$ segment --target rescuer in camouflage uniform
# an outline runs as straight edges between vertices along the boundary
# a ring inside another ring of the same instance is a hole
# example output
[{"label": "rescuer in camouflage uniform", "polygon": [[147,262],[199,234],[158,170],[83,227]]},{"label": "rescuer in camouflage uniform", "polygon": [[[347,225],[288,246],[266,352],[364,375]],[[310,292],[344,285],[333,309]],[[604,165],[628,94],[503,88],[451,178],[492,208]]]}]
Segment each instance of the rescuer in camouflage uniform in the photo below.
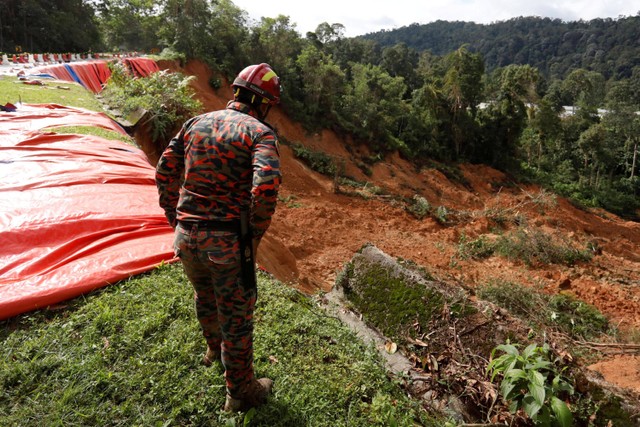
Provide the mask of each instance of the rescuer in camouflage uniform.
[{"label": "rescuer in camouflage uniform", "polygon": [[225,109],[204,114],[188,120],[163,153],[157,166],[156,177],[161,206],[175,232],[174,248],[195,291],[196,313],[208,346],[203,362],[207,366],[218,360],[224,365],[227,390],[226,411],[246,410],[264,403],[273,386],[269,378],[254,379],[253,366],[253,313],[257,295],[254,266],[255,251],[270,222],[276,206],[278,188],[281,181],[277,135],[264,121],[271,107],[280,101],[280,79],[267,63],[246,67],[233,82],[234,98]]}]

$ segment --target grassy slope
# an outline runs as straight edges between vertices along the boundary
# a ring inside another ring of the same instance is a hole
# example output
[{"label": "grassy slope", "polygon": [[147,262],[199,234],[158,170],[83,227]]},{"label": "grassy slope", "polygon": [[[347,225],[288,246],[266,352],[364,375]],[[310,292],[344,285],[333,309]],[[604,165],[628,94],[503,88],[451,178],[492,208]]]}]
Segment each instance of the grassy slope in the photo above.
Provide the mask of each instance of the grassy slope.
[{"label": "grassy slope", "polygon": [[53,81],[45,79],[40,80],[44,85],[28,85],[18,81],[15,77],[5,76],[0,76],[0,104],[4,105],[9,102],[18,105],[19,102],[35,104],[42,103],[52,103],[69,106],[85,108],[96,111],[104,112],[101,106],[92,93],[86,90],[78,84],[74,83]]},{"label": "grassy slope", "polygon": [[[192,291],[179,265],[162,267],[149,274],[137,277],[75,300],[57,310],[32,313],[6,323],[0,333],[0,419],[5,426],[74,425],[235,425],[242,422],[243,415],[228,415],[220,411],[224,401],[224,382],[220,365],[206,368],[199,361],[205,346],[192,310]],[[275,379],[275,393],[266,406],[248,415],[253,425],[276,426],[351,426],[389,425],[428,425],[430,421],[417,405],[404,397],[398,385],[388,379],[375,351],[366,347],[336,319],[326,316],[306,296],[262,274],[259,279],[259,301],[256,313],[255,362],[257,374]]]},{"label": "grassy slope", "polygon": [[[375,351],[364,346],[355,335],[335,319],[327,317],[310,300],[288,287],[265,276],[259,278],[259,298],[256,316],[255,362],[257,374],[275,379],[275,394],[265,406],[244,416],[220,412],[224,399],[224,384],[221,366],[206,368],[198,363],[204,347],[193,311],[191,289],[179,266],[164,266],[149,274],[139,276],[74,300],[55,310],[30,313],[0,324],[0,426],[77,425],[212,425],[229,426],[246,424],[268,426],[311,426],[442,425],[431,420],[418,405],[405,397],[399,386],[388,378]],[[40,92],[20,92],[23,102],[39,103],[56,102],[100,110],[99,104],[85,90],[55,91],[40,88]],[[0,92],[5,100],[15,100],[15,90],[23,91],[12,79],[0,78]],[[47,99],[47,94],[59,95],[64,92],[63,100]]]}]

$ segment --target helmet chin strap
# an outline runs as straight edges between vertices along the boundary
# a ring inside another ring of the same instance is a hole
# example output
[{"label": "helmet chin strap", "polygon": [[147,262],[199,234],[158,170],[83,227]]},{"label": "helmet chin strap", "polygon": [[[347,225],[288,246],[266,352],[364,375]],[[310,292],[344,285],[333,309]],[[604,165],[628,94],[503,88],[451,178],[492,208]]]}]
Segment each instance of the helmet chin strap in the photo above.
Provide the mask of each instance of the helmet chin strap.
[{"label": "helmet chin strap", "polygon": [[256,108],[257,114],[260,120],[265,120],[271,108],[271,104],[261,104],[260,106]]}]

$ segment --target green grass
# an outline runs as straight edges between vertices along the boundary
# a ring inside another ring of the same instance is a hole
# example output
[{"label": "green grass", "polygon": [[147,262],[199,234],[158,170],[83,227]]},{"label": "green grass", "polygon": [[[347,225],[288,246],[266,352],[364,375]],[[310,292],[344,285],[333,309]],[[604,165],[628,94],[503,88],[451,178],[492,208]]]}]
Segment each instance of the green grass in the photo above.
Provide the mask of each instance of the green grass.
[{"label": "green grass", "polygon": [[296,291],[264,275],[259,276],[259,296],[255,330],[255,367],[257,375],[270,377],[275,380],[274,394],[266,405],[244,418],[242,414],[227,414],[221,411],[224,401],[224,385],[221,366],[206,368],[199,363],[205,347],[193,310],[192,291],[179,265],[164,267],[69,302],[64,308],[27,314],[3,323],[0,332],[0,418],[2,426],[30,426],[53,425],[75,426],[188,425],[241,425],[245,420],[256,426],[343,426],[430,425],[431,421],[418,404],[405,397],[399,386],[388,378],[376,351],[363,345],[359,339],[336,319],[328,317],[307,298]]},{"label": "green grass", "polygon": [[46,130],[61,134],[71,134],[92,135],[111,140],[118,140],[127,142],[131,145],[135,145],[134,140],[130,137],[114,131],[94,126],[65,126],[61,127],[49,128]]},{"label": "green grass", "polygon": [[[25,103],[37,104],[46,103],[54,103],[67,106],[79,107],[95,111],[104,112],[101,104],[97,101],[92,93],[76,83],[66,82],[55,82],[45,79],[39,79],[45,84],[41,86],[24,84],[15,77],[9,76],[0,76],[0,104],[12,103],[16,105],[20,102]],[[64,89],[59,88],[68,88],[68,90]]]},{"label": "green grass", "polygon": [[566,239],[557,237],[536,228],[525,228],[521,227],[512,232],[498,236],[495,240],[485,235],[480,236],[474,240],[468,240],[465,234],[461,236],[458,247],[458,254],[461,259],[484,259],[496,254],[500,255],[510,260],[519,260],[530,266],[557,264],[571,266],[580,262],[589,262],[592,258],[592,251],[587,247],[583,249],[578,248],[571,242]]},{"label": "green grass", "polygon": [[594,307],[571,296],[562,294],[554,295],[547,295],[536,289],[508,282],[495,282],[486,284],[478,289],[478,297],[490,301],[508,310],[513,314],[527,320],[538,329],[553,329],[561,331],[575,339],[592,340],[616,333],[603,314]]},{"label": "green grass", "polygon": [[296,157],[302,160],[313,170],[317,172],[330,177],[334,177],[338,171],[338,167],[334,159],[329,155],[323,152],[314,150],[307,147],[300,143],[292,143],[291,146],[293,152]]}]

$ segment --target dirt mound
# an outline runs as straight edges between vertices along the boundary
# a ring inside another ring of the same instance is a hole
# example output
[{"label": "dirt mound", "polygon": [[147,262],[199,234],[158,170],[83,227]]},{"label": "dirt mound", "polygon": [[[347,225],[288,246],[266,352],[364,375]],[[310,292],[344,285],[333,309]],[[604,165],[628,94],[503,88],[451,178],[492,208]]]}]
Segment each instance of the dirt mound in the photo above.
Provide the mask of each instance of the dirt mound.
[{"label": "dirt mound", "polygon": [[[278,278],[308,293],[332,288],[338,271],[364,243],[370,242],[388,254],[410,260],[426,268],[441,281],[461,284],[469,288],[495,281],[503,281],[539,287],[550,293],[565,292],[596,306],[615,324],[624,329],[640,328],[640,224],[623,220],[609,213],[583,211],[535,186],[516,184],[501,172],[483,165],[462,165],[462,178],[454,181],[436,169],[419,170],[396,154],[375,162],[368,177],[356,166],[369,150],[331,131],[309,134],[298,124],[291,121],[277,108],[271,114],[269,120],[286,139],[329,154],[344,161],[348,175],[386,190],[395,196],[356,197],[335,193],[333,180],[313,171],[294,157],[290,148],[283,145],[281,150],[283,181],[278,208],[269,231],[259,251],[258,262]],[[498,222],[504,232],[525,224],[563,238],[577,246],[593,248],[593,257],[591,261],[568,266],[555,264],[534,266],[496,256],[480,260],[460,257],[459,250],[461,239],[474,239],[482,235],[493,235]],[[191,62],[181,72],[198,76],[194,86],[207,111],[222,108],[231,95],[226,81],[216,93],[209,86],[210,70],[201,63]],[[444,218],[427,217],[420,220],[407,212],[399,197],[410,198],[419,194],[433,207],[443,207]],[[635,384],[640,383],[639,358],[603,360],[596,368],[606,376],[620,363],[635,363]]]}]

